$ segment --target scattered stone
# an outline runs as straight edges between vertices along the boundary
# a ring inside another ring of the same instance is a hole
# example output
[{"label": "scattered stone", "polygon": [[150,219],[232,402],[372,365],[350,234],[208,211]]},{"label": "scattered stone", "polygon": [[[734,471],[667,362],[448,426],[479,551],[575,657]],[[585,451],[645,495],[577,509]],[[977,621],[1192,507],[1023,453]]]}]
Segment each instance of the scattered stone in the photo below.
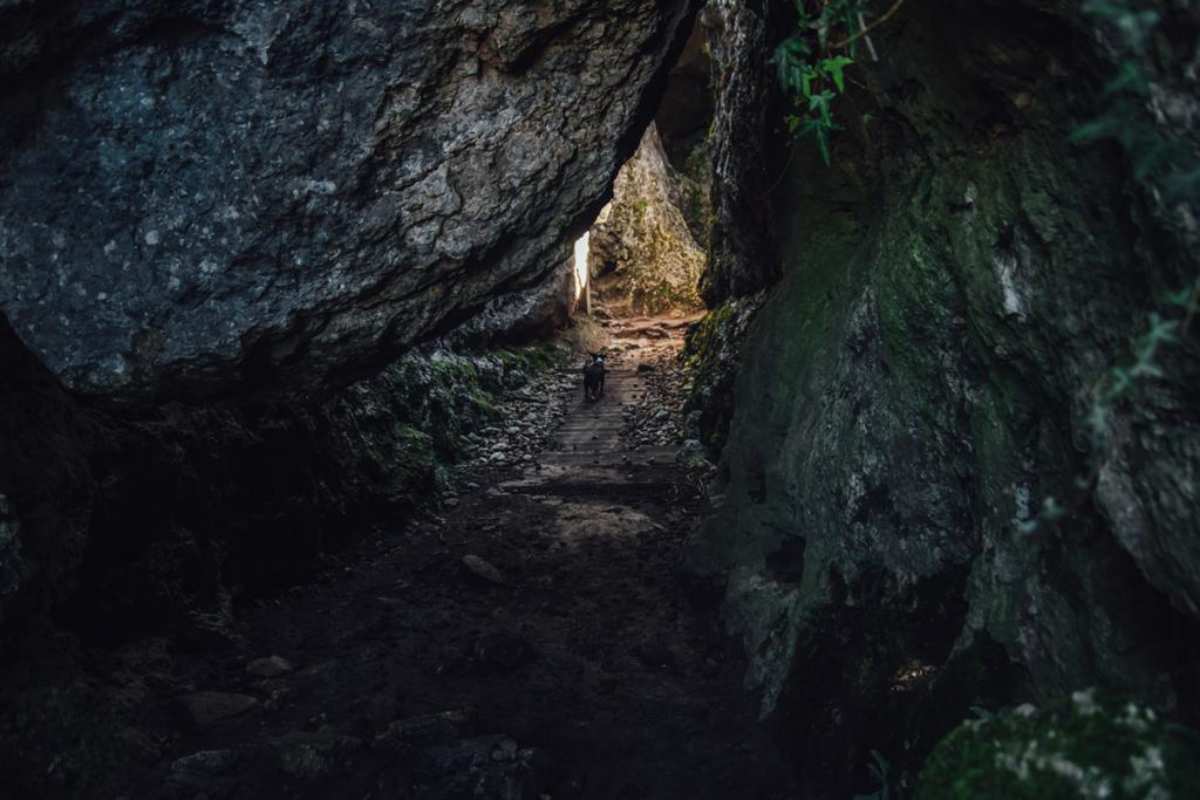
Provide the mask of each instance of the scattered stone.
[{"label": "scattered stone", "polygon": [[204,691],[183,696],[177,699],[178,705],[189,723],[197,728],[205,728],[223,720],[238,716],[260,705],[257,699],[248,695],[210,691]]},{"label": "scattered stone", "polygon": [[289,661],[277,655],[251,661],[246,668],[247,673],[256,677],[265,678],[274,678],[292,672],[295,668]]},{"label": "scattered stone", "polygon": [[498,585],[504,585],[506,581],[504,575],[499,569],[480,557],[473,554],[468,554],[462,558],[462,565],[473,575],[487,582]]}]

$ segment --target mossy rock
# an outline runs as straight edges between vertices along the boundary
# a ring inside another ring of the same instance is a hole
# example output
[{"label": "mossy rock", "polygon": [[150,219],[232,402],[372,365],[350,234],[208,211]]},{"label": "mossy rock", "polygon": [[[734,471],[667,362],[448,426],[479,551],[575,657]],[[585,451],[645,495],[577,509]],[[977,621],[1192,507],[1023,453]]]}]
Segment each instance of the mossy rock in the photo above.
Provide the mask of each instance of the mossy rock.
[{"label": "mossy rock", "polygon": [[1075,692],[1070,699],[1039,710],[1028,704],[991,718],[966,721],[938,744],[921,772],[916,797],[920,800],[1068,800],[1108,798],[1112,800],[1159,800],[1200,797],[1200,735],[1162,719],[1151,709],[1132,702],[1103,697],[1093,690]]}]

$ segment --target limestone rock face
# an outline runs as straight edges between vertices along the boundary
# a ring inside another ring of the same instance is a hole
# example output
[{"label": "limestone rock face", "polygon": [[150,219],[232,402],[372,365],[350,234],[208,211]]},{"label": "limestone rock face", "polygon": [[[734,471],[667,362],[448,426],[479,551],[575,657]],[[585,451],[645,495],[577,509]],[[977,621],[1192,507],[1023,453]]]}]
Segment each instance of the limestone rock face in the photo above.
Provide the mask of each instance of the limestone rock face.
[{"label": "limestone rock face", "polygon": [[411,344],[461,321],[497,293],[529,289],[567,259],[571,240],[599,212],[613,175],[632,150],[697,9],[694,0],[527,3],[507,0],[415,2],[101,1],[83,4],[17,0],[0,8],[0,308],[24,343],[63,381],[80,392],[122,397],[227,391],[245,382],[319,385],[342,381]]},{"label": "limestone rock face", "polygon": [[[690,565],[724,587],[724,619],[752,659],[746,682],[761,698],[763,713],[787,723],[788,740],[830,796],[846,796],[845,776],[865,773],[872,747],[902,770],[969,713],[969,707],[1051,698],[1090,684],[1118,688],[1194,722],[1200,714],[1188,676],[1197,656],[1200,494],[1194,477],[1200,461],[1200,368],[1194,341],[1159,353],[1161,376],[1141,381],[1110,416],[1100,445],[1089,420],[1097,382],[1111,366],[1130,363],[1129,342],[1161,307],[1162,286],[1178,288],[1196,277],[1195,254],[1133,181],[1119,151],[1071,144],[1070,131],[1098,113],[1106,67],[1087,21],[1043,2],[909,4],[875,36],[882,61],[859,63],[850,95],[842,100],[832,169],[823,165],[811,140],[797,140],[774,168],[785,171],[772,198],[783,275],[747,330],[722,472],[724,506],[692,542]],[[761,262],[725,261],[717,249],[710,277],[732,295],[739,279],[755,284]],[[1059,525],[1025,526],[1048,496],[1071,510]],[[749,128],[749,140],[717,141],[718,160],[762,145]],[[720,180],[714,187],[719,218],[733,201]],[[725,85],[742,81],[735,58]],[[1091,477],[1095,491],[1081,492],[1075,481]],[[870,120],[853,115],[880,105]]]},{"label": "limestone rock face", "polygon": [[673,188],[676,178],[668,162],[656,126],[652,124],[647,130],[634,157],[622,167],[614,184],[612,203],[606,207],[591,230],[589,258],[593,275],[601,276],[597,285],[611,305],[626,306],[636,311],[653,313],[671,308],[694,308],[700,305],[697,286],[705,265],[705,255],[695,241],[682,212],[675,202]]}]

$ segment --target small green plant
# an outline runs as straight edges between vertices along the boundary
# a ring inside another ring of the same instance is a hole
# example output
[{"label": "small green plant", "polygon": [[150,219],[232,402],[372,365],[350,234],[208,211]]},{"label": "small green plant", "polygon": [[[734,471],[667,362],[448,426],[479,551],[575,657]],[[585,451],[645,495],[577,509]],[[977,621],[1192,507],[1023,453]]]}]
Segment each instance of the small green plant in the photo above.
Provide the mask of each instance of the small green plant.
[{"label": "small green plant", "polygon": [[872,0],[793,0],[797,18],[794,32],[777,46],[772,57],[781,87],[793,100],[793,110],[784,118],[789,132],[794,137],[811,136],[816,142],[823,161],[831,165],[831,136],[840,128],[833,115],[833,104],[846,90],[846,68],[854,64],[860,42],[865,44],[874,59],[878,57],[869,32],[896,13],[904,0],[898,0],[882,15],[869,25],[865,19]]}]

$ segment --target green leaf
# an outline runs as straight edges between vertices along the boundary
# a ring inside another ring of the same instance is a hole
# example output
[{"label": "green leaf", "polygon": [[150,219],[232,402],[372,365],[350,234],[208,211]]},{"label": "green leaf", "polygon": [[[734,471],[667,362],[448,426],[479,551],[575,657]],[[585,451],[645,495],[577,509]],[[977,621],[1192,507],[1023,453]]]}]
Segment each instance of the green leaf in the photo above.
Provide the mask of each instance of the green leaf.
[{"label": "green leaf", "polygon": [[1153,363],[1148,361],[1135,364],[1130,373],[1132,377],[1159,378],[1165,377],[1162,369]]},{"label": "green leaf", "polygon": [[828,128],[819,125],[815,130],[819,150],[823,161],[827,167],[831,165],[831,158],[828,134]]},{"label": "green leaf", "polygon": [[818,113],[825,127],[830,128],[833,126],[831,108],[831,104],[836,96],[833,92],[827,90],[816,94],[811,95],[809,99],[809,110]]},{"label": "green leaf", "polygon": [[787,53],[794,58],[801,59],[805,58],[811,54],[811,48],[809,44],[803,37],[797,36],[793,36],[784,42],[784,47]]},{"label": "green leaf", "polygon": [[820,68],[823,72],[831,77],[839,93],[844,93],[844,68],[854,63],[853,59],[843,56],[838,57],[823,59],[820,64]]},{"label": "green leaf", "polygon": [[1137,63],[1131,60],[1123,62],[1117,76],[1106,85],[1104,91],[1109,94],[1113,94],[1128,90],[1132,90],[1141,93],[1148,89],[1149,84]]},{"label": "green leaf", "polygon": [[812,83],[819,77],[813,65],[804,65],[801,81],[802,91],[803,96],[811,100],[812,96]]},{"label": "green leaf", "polygon": [[1164,298],[1167,303],[1180,307],[1186,308],[1191,305],[1196,294],[1197,286],[1189,286],[1177,292],[1167,293]]},{"label": "green leaf", "polygon": [[1089,143],[1108,138],[1112,138],[1119,127],[1118,121],[1108,117],[1103,117],[1079,126],[1072,131],[1069,138],[1073,143]]}]

